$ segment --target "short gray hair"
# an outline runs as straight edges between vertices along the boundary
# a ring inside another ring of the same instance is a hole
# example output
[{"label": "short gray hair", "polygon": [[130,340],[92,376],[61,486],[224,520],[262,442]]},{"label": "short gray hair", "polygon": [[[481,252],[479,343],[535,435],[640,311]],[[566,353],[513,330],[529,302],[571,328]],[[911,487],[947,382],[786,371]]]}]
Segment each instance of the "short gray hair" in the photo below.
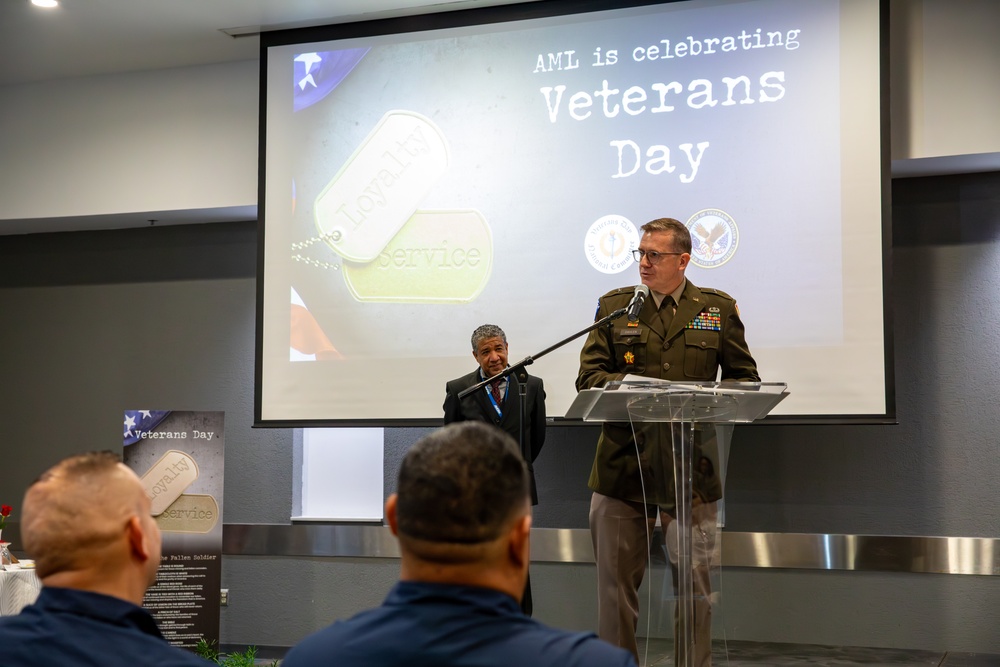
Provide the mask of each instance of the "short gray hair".
[{"label": "short gray hair", "polygon": [[484,324],[475,329],[471,337],[472,349],[474,353],[478,349],[478,345],[484,340],[497,337],[501,338],[505,345],[508,343],[504,332],[499,326],[491,324]]}]

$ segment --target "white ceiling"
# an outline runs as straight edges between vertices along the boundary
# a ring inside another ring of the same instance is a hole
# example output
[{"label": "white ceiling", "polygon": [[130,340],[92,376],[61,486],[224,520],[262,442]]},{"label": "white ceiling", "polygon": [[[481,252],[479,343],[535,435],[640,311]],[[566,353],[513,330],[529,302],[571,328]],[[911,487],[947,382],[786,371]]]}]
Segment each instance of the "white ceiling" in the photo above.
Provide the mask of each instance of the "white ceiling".
[{"label": "white ceiling", "polygon": [[[60,0],[60,6],[52,10],[39,9],[26,0],[0,0],[0,97],[4,94],[3,87],[77,77],[258,59],[260,31],[412,15],[460,9],[512,4],[526,0]],[[256,206],[200,211],[180,211],[2,221],[0,234],[135,227],[150,224],[173,224],[255,219]],[[235,38],[226,32],[245,35]]]},{"label": "white ceiling", "polygon": [[524,0],[201,0],[60,0],[60,7],[50,10],[34,7],[29,0],[0,0],[0,85],[45,81],[61,78],[256,59],[260,40],[255,36],[232,37],[223,30],[254,33],[263,30],[353,21],[506,4]]}]

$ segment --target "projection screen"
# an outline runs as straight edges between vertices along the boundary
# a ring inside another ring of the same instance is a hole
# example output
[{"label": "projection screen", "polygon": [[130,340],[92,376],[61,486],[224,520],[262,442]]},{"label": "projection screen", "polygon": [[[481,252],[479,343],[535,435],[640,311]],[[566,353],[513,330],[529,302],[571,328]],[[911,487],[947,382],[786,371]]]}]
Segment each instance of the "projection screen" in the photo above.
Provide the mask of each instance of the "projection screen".
[{"label": "projection screen", "polygon": [[[893,417],[891,338],[887,313],[888,209],[882,11],[878,0],[688,0],[623,7],[623,3],[541,2],[264,34],[262,38],[260,228],[256,421],[259,425],[428,423],[441,418],[445,382],[475,369],[469,334],[481,323],[499,324],[507,333],[512,363],[548,348],[591,325],[599,295],[639,281],[632,254],[643,223],[658,217],[675,217],[690,227],[696,245],[687,277],[697,285],[720,289],[735,297],[763,380],[788,382],[790,395],[775,411],[784,418],[885,420]],[[545,381],[549,416],[561,417],[573,399],[582,337],[538,359],[527,369]]]}]

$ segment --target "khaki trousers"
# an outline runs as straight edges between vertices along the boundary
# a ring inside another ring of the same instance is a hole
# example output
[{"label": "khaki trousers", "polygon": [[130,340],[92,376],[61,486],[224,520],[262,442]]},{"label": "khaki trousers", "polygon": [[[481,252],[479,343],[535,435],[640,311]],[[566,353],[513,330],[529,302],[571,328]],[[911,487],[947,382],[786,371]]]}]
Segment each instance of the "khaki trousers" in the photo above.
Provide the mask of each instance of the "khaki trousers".
[{"label": "khaki trousers", "polygon": [[[631,651],[640,665],[636,637],[639,612],[638,591],[647,566],[650,547],[647,536],[652,536],[658,510],[656,506],[612,498],[593,492],[589,515],[591,534],[597,568],[598,590],[598,636],[603,640]],[[694,664],[698,667],[711,667],[711,585],[709,564],[701,562],[693,570],[695,626]],[[661,525],[666,526],[674,519],[662,512]],[[675,587],[677,580],[676,569],[672,568]]]}]

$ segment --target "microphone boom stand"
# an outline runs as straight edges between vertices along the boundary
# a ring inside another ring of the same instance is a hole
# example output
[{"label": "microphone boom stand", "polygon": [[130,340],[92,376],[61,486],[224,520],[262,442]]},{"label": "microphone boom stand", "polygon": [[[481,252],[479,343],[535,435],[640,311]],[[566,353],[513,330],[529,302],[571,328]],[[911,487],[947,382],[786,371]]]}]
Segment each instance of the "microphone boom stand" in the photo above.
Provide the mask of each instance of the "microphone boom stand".
[{"label": "microphone boom stand", "polygon": [[457,396],[461,399],[494,381],[502,379],[517,371],[524,373],[524,368],[532,363],[537,359],[559,348],[581,336],[625,314],[627,309],[621,308],[572,335],[539,352],[534,355],[530,355],[515,364],[511,365],[495,375],[463,390]]},{"label": "microphone boom stand", "polygon": [[[527,374],[525,367],[531,364],[536,359],[605,324],[609,324],[613,320],[626,314],[628,308],[621,308],[583,329],[534,355],[529,355],[522,360],[504,369],[492,377],[482,381],[461,391],[457,396],[460,401],[475,392],[492,382],[509,376],[513,373],[517,373],[519,401],[519,422],[518,426],[519,444],[519,449],[523,459],[530,468],[531,462],[531,452],[526,450],[526,439],[525,435],[527,408]],[[526,583],[525,594],[530,609],[530,583]],[[532,484],[534,494],[534,481]]]}]

